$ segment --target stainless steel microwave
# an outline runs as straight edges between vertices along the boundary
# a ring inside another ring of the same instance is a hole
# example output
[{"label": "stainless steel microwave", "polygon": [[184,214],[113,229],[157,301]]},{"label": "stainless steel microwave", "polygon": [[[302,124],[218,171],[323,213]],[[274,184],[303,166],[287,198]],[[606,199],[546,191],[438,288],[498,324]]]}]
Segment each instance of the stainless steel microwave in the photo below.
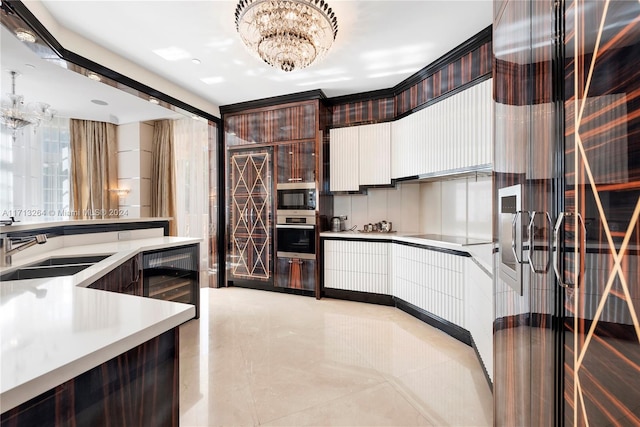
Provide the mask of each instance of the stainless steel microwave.
[{"label": "stainless steel microwave", "polygon": [[285,184],[278,184],[277,189],[277,211],[291,211],[293,210],[300,211],[316,210],[316,194],[315,183],[287,183]]}]

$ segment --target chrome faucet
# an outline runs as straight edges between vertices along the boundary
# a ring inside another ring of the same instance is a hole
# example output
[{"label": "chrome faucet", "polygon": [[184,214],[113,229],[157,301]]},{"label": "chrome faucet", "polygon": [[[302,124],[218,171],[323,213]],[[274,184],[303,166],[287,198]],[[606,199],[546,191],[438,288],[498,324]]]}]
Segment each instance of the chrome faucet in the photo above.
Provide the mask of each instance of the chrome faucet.
[{"label": "chrome faucet", "polygon": [[37,244],[43,244],[47,242],[47,238],[46,234],[40,234],[29,238],[19,246],[13,247],[13,241],[8,235],[0,236],[0,267],[7,267],[12,265],[12,255],[18,252],[26,249]]}]

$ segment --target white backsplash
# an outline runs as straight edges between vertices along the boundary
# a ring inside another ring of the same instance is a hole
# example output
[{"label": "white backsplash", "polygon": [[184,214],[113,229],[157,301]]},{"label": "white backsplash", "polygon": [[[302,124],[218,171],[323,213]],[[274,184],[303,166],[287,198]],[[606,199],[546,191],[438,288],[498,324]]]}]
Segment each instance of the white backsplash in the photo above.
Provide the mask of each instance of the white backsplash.
[{"label": "white backsplash", "polygon": [[393,229],[404,232],[428,233],[471,237],[491,240],[492,234],[492,177],[470,177],[451,180],[417,183],[399,183],[396,188],[384,189],[369,189],[367,195],[346,195],[334,196],[334,215],[347,215],[346,228],[355,226],[360,230],[366,224],[385,220],[393,222]]}]

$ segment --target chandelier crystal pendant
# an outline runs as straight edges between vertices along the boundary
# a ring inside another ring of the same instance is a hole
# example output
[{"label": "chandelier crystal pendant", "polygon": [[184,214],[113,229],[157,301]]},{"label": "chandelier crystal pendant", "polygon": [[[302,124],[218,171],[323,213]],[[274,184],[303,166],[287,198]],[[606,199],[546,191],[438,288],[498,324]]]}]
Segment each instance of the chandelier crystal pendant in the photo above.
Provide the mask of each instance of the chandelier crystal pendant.
[{"label": "chandelier crystal pendant", "polygon": [[16,78],[19,74],[15,71],[10,71],[12,79],[12,90],[9,95],[9,103],[3,102],[0,113],[0,123],[5,127],[11,130],[15,133],[18,130],[30,125],[38,126],[43,122],[50,121],[55,113],[48,104],[40,102],[35,102],[25,105],[23,96],[16,94],[15,84]]},{"label": "chandelier crystal pendant", "polygon": [[305,68],[327,53],[334,41],[338,30],[337,19],[333,11],[324,0],[240,0],[236,8],[235,15],[236,29],[248,49],[268,64],[288,72],[293,70]]}]

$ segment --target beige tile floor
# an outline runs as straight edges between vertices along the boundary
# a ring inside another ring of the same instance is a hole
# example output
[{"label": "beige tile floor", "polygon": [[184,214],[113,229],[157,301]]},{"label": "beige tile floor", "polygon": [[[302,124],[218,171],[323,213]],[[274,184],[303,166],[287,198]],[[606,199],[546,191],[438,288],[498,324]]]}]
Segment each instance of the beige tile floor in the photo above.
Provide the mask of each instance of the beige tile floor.
[{"label": "beige tile floor", "polygon": [[471,348],[395,308],[329,299],[317,300],[307,297],[237,288],[201,289],[201,318],[182,325],[180,343],[180,426],[488,426],[492,425],[492,396],[474,352]]}]

